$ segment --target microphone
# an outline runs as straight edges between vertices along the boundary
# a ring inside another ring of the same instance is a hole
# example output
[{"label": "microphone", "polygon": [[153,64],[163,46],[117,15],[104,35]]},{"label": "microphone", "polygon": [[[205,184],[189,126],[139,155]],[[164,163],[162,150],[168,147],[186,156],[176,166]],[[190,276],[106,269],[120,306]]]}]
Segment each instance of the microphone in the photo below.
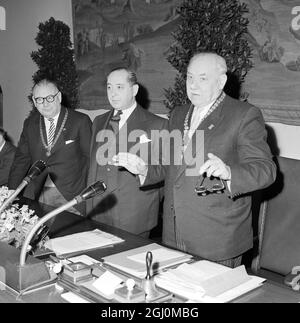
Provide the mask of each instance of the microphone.
[{"label": "microphone", "polygon": [[46,163],[41,160],[37,160],[31,167],[28,172],[26,177],[25,177],[21,183],[17,188],[3,203],[0,208],[0,214],[8,207],[17,196],[24,188],[24,187],[28,185],[31,181],[42,173],[46,167]]},{"label": "microphone", "polygon": [[82,202],[99,194],[104,193],[107,187],[103,181],[98,181],[85,189],[78,195],[70,201],[48,213],[39,220],[32,228],[28,233],[23,244],[20,255],[20,266],[25,266],[25,260],[28,247],[33,237],[40,227],[51,218],[73,206]]},{"label": "microphone", "polygon": [[29,183],[29,182],[38,176],[44,171],[46,167],[46,163],[40,159],[33,164],[29,170],[27,175],[24,179],[23,181],[26,181],[28,185]]},{"label": "microphone", "polygon": [[107,187],[103,181],[98,181],[96,182],[85,189],[76,197],[75,198],[78,202],[76,203],[81,203],[81,202],[93,197],[99,194],[103,194]]}]

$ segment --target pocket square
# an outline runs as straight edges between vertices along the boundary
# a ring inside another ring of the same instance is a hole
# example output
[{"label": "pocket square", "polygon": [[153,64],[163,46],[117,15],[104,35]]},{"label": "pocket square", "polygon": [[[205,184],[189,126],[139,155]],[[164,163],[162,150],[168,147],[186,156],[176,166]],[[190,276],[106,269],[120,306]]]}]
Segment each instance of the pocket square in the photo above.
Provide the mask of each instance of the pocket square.
[{"label": "pocket square", "polygon": [[65,144],[67,145],[74,142],[76,140],[69,140],[65,141]]},{"label": "pocket square", "polygon": [[142,134],[139,138],[141,144],[144,143],[151,142],[151,138],[150,140],[145,134]]}]

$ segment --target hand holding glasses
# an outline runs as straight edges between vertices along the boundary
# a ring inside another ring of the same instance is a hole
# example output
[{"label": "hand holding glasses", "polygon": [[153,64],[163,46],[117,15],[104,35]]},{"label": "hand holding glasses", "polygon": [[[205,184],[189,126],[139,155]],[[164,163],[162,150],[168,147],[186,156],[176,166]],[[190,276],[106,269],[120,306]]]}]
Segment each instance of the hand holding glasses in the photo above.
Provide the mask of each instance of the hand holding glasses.
[{"label": "hand holding glasses", "polygon": [[202,176],[202,179],[200,183],[201,176],[199,176],[199,178],[197,182],[195,187],[195,191],[198,195],[205,196],[209,194],[217,193],[218,194],[223,193],[225,189],[225,184],[223,180],[218,178],[215,178],[219,181],[218,183],[214,183],[211,187],[207,187],[204,183],[207,178],[206,176]]}]

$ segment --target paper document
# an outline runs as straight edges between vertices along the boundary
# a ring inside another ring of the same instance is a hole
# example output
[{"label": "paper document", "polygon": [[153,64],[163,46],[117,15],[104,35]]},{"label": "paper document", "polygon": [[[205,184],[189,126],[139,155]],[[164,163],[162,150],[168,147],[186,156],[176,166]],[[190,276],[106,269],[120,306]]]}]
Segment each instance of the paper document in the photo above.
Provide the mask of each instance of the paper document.
[{"label": "paper document", "polygon": [[60,255],[89,250],[96,249],[98,248],[116,244],[125,241],[118,237],[103,231],[97,229],[90,231],[82,232],[61,237],[48,240],[45,244],[45,247],[53,250],[56,254]]},{"label": "paper document", "polygon": [[164,272],[159,274],[154,278],[157,285],[175,294],[186,298],[193,301],[202,302],[227,302],[261,285],[265,279],[255,276],[248,275],[244,266],[240,266],[233,269],[219,264],[204,260],[188,264],[183,264],[174,269],[170,269]]},{"label": "paper document", "polygon": [[155,243],[153,243],[148,245],[123,252],[109,256],[103,258],[104,262],[109,265],[137,277],[142,278],[146,277],[146,254],[149,250],[153,253],[153,257],[152,266],[151,270],[152,274],[159,272],[163,269],[167,267],[189,261],[192,257],[192,256],[183,252],[178,251],[161,246]]},{"label": "paper document", "polygon": [[91,302],[71,292],[67,292],[62,294],[61,293],[61,297],[70,303],[89,303]]},{"label": "paper document", "polygon": [[94,264],[100,263],[99,261],[87,255],[78,255],[80,256],[76,256],[74,257],[68,258],[69,261],[74,263],[77,262],[81,262],[87,265],[88,266],[90,266]]}]

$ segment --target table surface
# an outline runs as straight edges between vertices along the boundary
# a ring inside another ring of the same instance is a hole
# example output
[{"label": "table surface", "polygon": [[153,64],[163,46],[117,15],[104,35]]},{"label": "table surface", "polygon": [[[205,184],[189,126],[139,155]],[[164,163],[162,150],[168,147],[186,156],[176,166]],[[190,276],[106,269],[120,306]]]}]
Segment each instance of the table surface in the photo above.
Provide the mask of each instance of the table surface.
[{"label": "table surface", "polygon": [[[99,260],[103,257],[149,244],[154,241],[145,239],[122,230],[95,222],[68,212],[63,212],[54,219],[53,223],[48,223],[50,230],[49,234],[51,238],[77,232],[92,230],[96,228],[111,233],[124,239],[125,242],[117,244],[112,247],[103,248],[90,251],[84,253],[95,259]],[[296,303],[300,302],[300,292],[296,292],[286,286],[271,280],[267,280],[263,285],[239,297],[232,301],[234,303]],[[62,303],[66,301],[60,296],[62,292],[56,288],[55,284],[30,292],[20,296],[14,291],[4,286],[0,285],[0,303],[14,303],[19,302],[24,303]],[[37,214],[43,215],[51,211],[50,207],[38,203],[27,199],[21,198],[20,202],[28,204],[31,208],[35,209]]]}]

